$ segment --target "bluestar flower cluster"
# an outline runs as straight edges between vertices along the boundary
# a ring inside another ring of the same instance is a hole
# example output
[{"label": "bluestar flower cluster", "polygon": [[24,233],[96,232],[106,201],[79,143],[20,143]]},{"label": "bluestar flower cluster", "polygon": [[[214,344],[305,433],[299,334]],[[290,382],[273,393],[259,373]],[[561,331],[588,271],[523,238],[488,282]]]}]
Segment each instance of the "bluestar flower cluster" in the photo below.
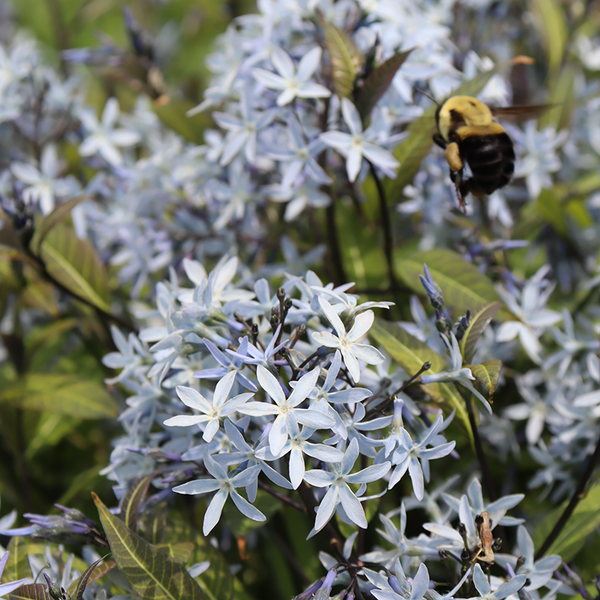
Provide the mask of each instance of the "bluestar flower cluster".
[{"label": "bluestar flower cluster", "polygon": [[[346,279],[335,286],[316,274],[336,261],[317,240],[315,221],[326,209],[351,204],[363,215],[369,181],[395,178],[402,165],[394,151],[428,103],[415,85],[438,99],[495,64],[470,50],[458,70],[452,31],[457,9],[486,10],[490,2],[393,2],[385,0],[300,1],[262,0],[256,14],[239,17],[217,41],[217,50],[207,61],[214,76],[201,104],[188,114],[210,111],[216,128],[205,132],[201,146],[188,142],[161,123],[150,100],[140,96],[131,112],[122,111],[117,98],[108,97],[100,114],[86,103],[81,79],[61,76],[44,62],[35,43],[20,35],[5,38],[0,49],[0,141],[5,158],[0,175],[2,204],[18,232],[79,194],[89,199],[71,212],[76,233],[91,242],[131,303],[140,332],[110,329],[116,350],[103,357],[104,366],[116,371],[107,382],[123,393],[122,429],[104,471],[121,503],[140,477],[153,476],[153,502],[174,501],[178,494],[196,496],[204,508],[201,531],[218,545],[216,532],[225,530],[223,512],[232,507],[257,524],[270,518],[259,507],[259,495],[269,494],[292,510],[301,498],[312,522],[309,538],[323,532],[334,537],[340,555],[319,554],[327,574],[297,598],[328,600],[339,585],[382,600],[436,600],[462,598],[553,600],[577,580],[560,572],[561,558],[553,553],[539,560],[519,507],[523,493],[484,499],[478,464],[467,465],[466,432],[479,422],[479,433],[502,461],[510,462],[526,450],[539,468],[527,471],[521,483],[557,503],[571,495],[597,442],[600,419],[599,306],[594,257],[598,251],[600,131],[595,100],[573,111],[573,130],[551,126],[506,126],[517,148],[516,182],[458,216],[447,164],[440,152],[426,156],[394,209],[395,234],[422,250],[455,249],[463,267],[486,279],[485,293],[501,301],[492,307],[455,272],[457,287],[442,267],[424,269],[420,278],[430,309],[414,295],[398,308],[413,321],[389,324],[401,349],[382,343],[381,324],[393,302],[363,301]],[[14,515],[0,519],[0,533],[60,541],[106,544],[97,524],[73,509],[62,508],[62,516],[29,515],[30,527],[14,528]],[[344,33],[365,60],[344,96],[326,40],[329,25]],[[367,115],[358,98],[373,65],[411,50]],[[581,97],[597,93],[592,75],[600,63],[590,40],[581,34],[572,44],[585,68],[573,85]],[[52,585],[67,588],[86,568],[58,561],[48,550]],[[492,77],[480,96],[488,102],[507,103],[511,89],[503,72]],[[380,540],[370,548],[363,535],[379,502],[394,502],[395,508],[378,514]],[[30,329],[37,316],[21,315],[19,320],[3,319],[2,335]],[[407,513],[418,510],[427,516],[420,531],[407,531]],[[517,545],[499,550],[493,536],[501,527]],[[537,234],[513,228],[518,208]],[[513,272],[509,266],[514,255],[538,266]],[[512,55],[509,41],[495,46],[496,57]],[[194,578],[211,567],[204,561],[187,569]],[[414,290],[418,275],[404,269],[403,282]],[[85,169],[72,169],[65,159],[74,153]],[[95,598],[111,598],[110,589],[95,585]],[[0,595],[12,592],[19,582],[0,583]],[[39,556],[29,561],[36,577],[44,562]],[[459,457],[466,472],[448,478]],[[73,51],[66,58],[85,61],[92,55]],[[451,576],[437,589],[447,559]],[[0,572],[9,560],[3,551]]]}]

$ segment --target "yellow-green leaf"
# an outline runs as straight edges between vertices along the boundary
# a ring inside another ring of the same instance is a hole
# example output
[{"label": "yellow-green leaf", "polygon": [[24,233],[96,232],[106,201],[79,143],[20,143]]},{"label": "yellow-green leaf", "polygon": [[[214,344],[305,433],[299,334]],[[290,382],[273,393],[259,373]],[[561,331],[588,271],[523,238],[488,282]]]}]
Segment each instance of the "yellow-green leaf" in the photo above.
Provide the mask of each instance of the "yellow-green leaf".
[{"label": "yellow-green leaf", "polygon": [[473,375],[489,392],[491,398],[497,386],[498,380],[502,367],[502,361],[495,359],[494,359],[478,364],[467,364],[466,367],[470,368]]},{"label": "yellow-green leaf", "polygon": [[475,354],[476,345],[485,328],[494,317],[501,306],[501,302],[492,302],[483,305],[471,312],[471,321],[461,340],[460,345],[461,353],[465,362],[470,362]]},{"label": "yellow-green leaf", "polygon": [[120,517],[129,529],[135,532],[137,529],[137,521],[140,507],[148,491],[150,484],[155,476],[153,473],[147,476],[139,479],[133,483],[127,492],[121,504]]},{"label": "yellow-green leaf", "polygon": [[105,312],[110,312],[108,287],[105,270],[94,248],[88,241],[77,238],[73,230],[63,223],[59,223],[48,232],[40,246],[40,257],[44,263],[47,271],[58,283],[74,294],[84,299]]},{"label": "yellow-green leaf", "polygon": [[349,97],[351,94],[357,74],[361,68],[364,60],[351,38],[346,32],[332,24],[325,21],[320,14],[320,22],[323,30],[326,46],[329,54],[332,70],[333,85],[336,93],[340,98]]},{"label": "yellow-green leaf", "polygon": [[53,600],[49,593],[47,585],[41,584],[28,584],[26,585],[22,585],[13,592],[8,595],[8,600]]},{"label": "yellow-green leaf", "polygon": [[399,52],[393,55],[375,69],[365,80],[356,98],[356,106],[364,123],[368,119],[374,107],[390,86],[395,75],[398,70],[412,51],[412,49],[403,52]]},{"label": "yellow-green leaf", "polygon": [[[426,361],[431,363],[431,372],[436,373],[446,370],[447,365],[443,358],[422,342],[411,336],[407,332],[397,325],[377,318],[373,326],[369,332],[369,336],[383,348],[404,370],[408,375],[415,375]],[[432,383],[422,386],[425,391],[449,413],[455,407],[457,415],[472,439],[472,433],[464,400],[453,383]]]},{"label": "yellow-green leaf", "polygon": [[29,373],[7,385],[0,392],[0,403],[6,402],[24,409],[56,413],[84,419],[98,419],[112,417],[118,415],[118,407],[102,383],[72,375],[62,374]]},{"label": "yellow-green leaf", "polygon": [[574,84],[575,78],[579,70],[575,64],[568,62],[562,67],[560,74],[547,99],[547,104],[553,105],[540,117],[538,125],[540,130],[547,127],[553,127],[558,131],[568,126],[571,119],[570,118],[574,108],[576,100]]},{"label": "yellow-green leaf", "polygon": [[544,44],[548,60],[548,64],[551,76],[558,72],[562,62],[567,38],[566,20],[562,12],[560,5],[554,0],[530,0],[530,5],[538,28]]},{"label": "yellow-green leaf", "polygon": [[141,597],[147,600],[204,600],[204,593],[182,565],[144,540],[132,531],[118,518],[112,515],[96,494],[92,493],[98,512],[114,558],[119,568],[127,580]]},{"label": "yellow-green leaf", "polygon": [[[425,294],[418,275],[423,274],[423,264],[426,263],[433,279],[438,284],[442,291],[446,305],[454,310],[455,316],[490,302],[498,302],[500,299],[491,281],[472,264],[467,261],[459,254],[447,249],[438,248],[416,253],[399,262],[397,271],[405,283],[418,294]],[[497,314],[498,320],[506,320],[512,317],[506,309],[502,307]]]},{"label": "yellow-green leaf", "polygon": [[73,209],[84,200],[91,199],[91,196],[83,194],[59,205],[48,215],[36,224],[35,232],[29,246],[34,255],[39,255],[40,246],[47,234],[57,225],[65,220],[70,214]]},{"label": "yellow-green leaf", "polygon": [[5,583],[19,580],[27,577],[31,577],[32,574],[28,559],[28,549],[29,545],[26,539],[21,537],[13,537],[10,541],[7,547],[7,551],[10,552],[9,557],[1,577],[0,583]]},{"label": "yellow-green leaf", "polygon": [[183,542],[163,544],[157,545],[157,548],[164,552],[179,563],[185,566],[192,555],[196,545],[192,542],[184,541]]},{"label": "yellow-green leaf", "polygon": [[[569,562],[576,556],[583,547],[587,537],[595,531],[600,525],[600,484],[596,483],[579,503],[557,538],[548,550],[545,555],[559,554],[565,562]],[[553,510],[534,530],[533,540],[536,548],[539,548],[557,523],[568,503],[566,500],[562,505]]]}]

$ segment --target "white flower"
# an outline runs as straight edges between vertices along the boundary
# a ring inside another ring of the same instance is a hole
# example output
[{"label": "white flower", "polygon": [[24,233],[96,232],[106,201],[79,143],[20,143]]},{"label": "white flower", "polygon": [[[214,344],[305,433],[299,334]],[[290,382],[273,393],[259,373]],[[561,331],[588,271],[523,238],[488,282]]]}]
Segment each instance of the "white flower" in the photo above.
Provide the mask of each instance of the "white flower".
[{"label": "white flower", "polygon": [[356,316],[352,327],[348,333],[341,320],[334,309],[328,301],[319,296],[318,300],[320,307],[335,330],[336,335],[326,331],[322,332],[313,332],[312,337],[314,341],[321,345],[340,350],[347,369],[354,382],[358,383],[360,376],[360,368],[358,360],[362,360],[368,364],[375,365],[384,362],[384,356],[375,348],[369,345],[357,342],[370,330],[374,320],[374,313],[370,309]]},{"label": "white flower", "polygon": [[39,207],[43,214],[49,214],[55,207],[55,196],[65,196],[76,191],[76,182],[57,178],[59,171],[59,167],[55,145],[49,144],[44,149],[41,157],[39,169],[28,163],[20,162],[11,164],[11,171],[17,178],[28,185],[23,192],[24,200],[30,203],[39,202]]},{"label": "white flower", "polygon": [[106,103],[100,122],[92,112],[81,112],[80,118],[88,134],[78,149],[81,156],[89,156],[99,153],[111,166],[121,166],[123,159],[118,147],[127,147],[137,144],[141,139],[140,133],[121,128],[114,129],[120,114],[118,101],[114,98],[110,98]]},{"label": "white flower", "polygon": [[538,338],[545,329],[561,321],[562,316],[557,312],[544,308],[555,286],[543,278],[550,269],[546,266],[540,269],[525,285],[520,293],[516,292],[511,293],[502,288],[498,288],[498,292],[508,309],[520,320],[504,322],[499,328],[496,337],[497,341],[504,342],[510,341],[518,337],[523,347],[532,360],[538,364],[541,364],[541,345]]},{"label": "white flower", "polygon": [[288,54],[276,45],[271,53],[271,60],[279,75],[273,73],[264,69],[253,69],[252,74],[257,81],[269,89],[282,90],[276,101],[279,107],[290,103],[295,98],[322,98],[331,96],[331,92],[322,85],[308,81],[317,69],[320,62],[322,51],[320,47],[315,47],[301,59],[296,70],[292,60]]},{"label": "white flower", "polygon": [[350,100],[342,98],[342,114],[351,134],[338,131],[329,131],[320,135],[320,139],[328,145],[339,151],[346,159],[346,168],[350,182],[355,181],[360,171],[363,157],[386,171],[386,176],[395,177],[393,170],[399,167],[399,163],[390,152],[368,140],[374,135],[370,127],[363,132],[361,120],[357,110]]}]

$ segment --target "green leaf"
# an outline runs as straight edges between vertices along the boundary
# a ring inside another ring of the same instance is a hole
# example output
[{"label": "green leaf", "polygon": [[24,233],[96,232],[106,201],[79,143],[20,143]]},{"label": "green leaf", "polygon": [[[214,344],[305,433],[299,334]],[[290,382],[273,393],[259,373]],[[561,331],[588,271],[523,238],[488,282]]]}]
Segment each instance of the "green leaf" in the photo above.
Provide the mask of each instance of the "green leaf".
[{"label": "green leaf", "polygon": [[495,359],[494,359],[478,364],[468,364],[464,366],[470,368],[473,375],[488,391],[491,399],[497,386],[498,380],[502,367],[502,361]]},{"label": "green leaf", "polygon": [[30,584],[26,585],[22,585],[13,592],[8,595],[8,600],[53,600],[46,585],[42,584]]},{"label": "green leaf", "polygon": [[32,574],[28,559],[28,549],[29,545],[25,538],[19,537],[13,537],[8,544],[7,549],[10,554],[1,577],[0,583],[5,583],[19,580],[27,577],[31,577]]},{"label": "green leaf", "polygon": [[[596,483],[579,503],[557,538],[546,553],[546,555],[559,554],[565,562],[570,562],[584,546],[587,536],[593,533],[600,525],[600,484]],[[554,510],[538,525],[534,532],[533,539],[536,547],[540,547],[558,521],[569,502],[565,502]]]},{"label": "green leaf", "polygon": [[207,539],[198,534],[196,541],[196,547],[190,562],[193,564],[206,561],[210,561],[210,567],[208,570],[194,578],[204,593],[208,600],[231,600],[234,596],[234,579],[231,575],[228,564],[221,552],[210,544]]},{"label": "green leaf", "polygon": [[164,552],[179,563],[185,566],[192,555],[196,545],[192,542],[183,541],[183,542],[164,544],[157,545],[157,548]]},{"label": "green leaf", "polygon": [[465,362],[470,362],[473,358],[476,349],[476,345],[484,330],[494,317],[501,306],[501,302],[491,302],[481,306],[471,313],[471,321],[461,340],[460,345],[461,353]]},{"label": "green leaf", "polygon": [[364,123],[370,115],[374,107],[390,86],[395,75],[398,70],[412,51],[411,49],[404,52],[400,52],[393,55],[375,69],[365,80],[356,98],[356,106]]},{"label": "green leaf", "polygon": [[95,248],[87,241],[78,239],[73,230],[63,223],[59,223],[48,232],[40,247],[40,257],[43,261],[48,272],[59,284],[63,285],[66,289],[104,311],[110,313],[108,286],[104,267],[97,255]]},{"label": "green leaf", "polygon": [[118,414],[118,408],[115,402],[106,390],[105,385],[95,381],[73,375],[37,373],[27,373],[26,375],[7,385],[0,392],[0,403],[7,402],[22,409],[49,412],[85,419],[99,419],[113,417]]},{"label": "green leaf", "polygon": [[[428,361],[431,363],[431,372],[436,373],[446,370],[447,365],[443,358],[422,342],[411,336],[404,330],[396,324],[377,318],[369,333],[371,338],[387,351],[394,361],[402,367],[407,374],[413,375],[419,371],[424,363]],[[472,440],[472,433],[464,400],[457,390],[454,384],[442,383],[434,383],[421,386],[425,391],[449,413],[452,408],[456,408],[456,413]]]},{"label": "green leaf", "polygon": [[388,280],[385,257],[380,243],[374,243],[380,233],[377,229],[369,226],[358,218],[353,206],[345,202],[339,202],[335,208],[336,224],[338,232],[343,232],[343,243],[340,248],[345,272],[350,281],[355,281],[359,287],[377,287]]},{"label": "green leaf", "polygon": [[40,247],[46,236],[53,228],[64,221],[70,214],[73,209],[79,204],[85,200],[91,199],[91,195],[83,194],[59,205],[48,215],[39,222],[36,226],[34,235],[29,246],[34,255],[39,255]]},{"label": "green leaf", "polygon": [[[408,127],[409,135],[400,142],[394,150],[393,154],[400,163],[396,178],[387,182],[387,195],[391,198],[401,198],[405,186],[411,183],[423,160],[430,150],[433,144],[432,137],[437,130],[435,119],[436,105],[432,104],[425,112]],[[490,70],[479,74],[472,79],[462,84],[452,95],[460,95],[475,96],[480,93],[491,78],[515,61],[507,63],[503,63]]]},{"label": "green leaf", "polygon": [[547,103],[553,105],[540,118],[538,122],[538,128],[541,130],[547,127],[552,127],[557,131],[561,130],[569,125],[576,100],[574,84],[575,78],[578,74],[579,70],[575,64],[568,62],[562,67],[560,74],[547,99]]},{"label": "green leaf", "polygon": [[566,22],[561,9],[560,5],[553,0],[530,0],[530,4],[536,23],[544,44],[548,60],[548,64],[551,76],[558,72],[562,62],[567,38]]},{"label": "green leaf", "polygon": [[82,600],[84,592],[87,586],[94,569],[105,559],[101,558],[88,567],[81,576],[78,580],[75,592],[75,596],[73,600]]},{"label": "green leaf", "polygon": [[156,475],[154,473],[139,479],[132,484],[124,498],[121,505],[120,517],[129,529],[135,532],[137,529],[137,521],[140,507],[147,494],[150,484]]},{"label": "green leaf", "polygon": [[[440,286],[447,306],[454,309],[454,315],[458,315],[487,303],[500,301],[500,299],[491,281],[472,264],[467,261],[459,254],[447,249],[439,248],[416,253],[399,262],[397,269],[398,273],[406,284],[417,293],[423,295],[424,291],[418,276],[423,273],[423,264],[426,263],[433,279]],[[506,320],[511,318],[511,314],[503,307],[497,314],[498,320]]]},{"label": "green leaf", "polygon": [[166,554],[157,549],[130,530],[120,519],[112,515],[96,494],[92,493],[106,535],[114,558],[122,573],[139,595],[148,600],[202,600],[205,596],[200,588],[187,572],[185,568]]},{"label": "green leaf", "polygon": [[537,199],[536,204],[537,211],[544,221],[550,224],[557,233],[563,236],[567,236],[567,223],[564,206],[558,193],[554,190],[543,189]]},{"label": "green leaf", "polygon": [[[105,559],[100,559],[95,565],[93,569],[90,572],[87,579],[86,586],[96,581],[105,575],[117,566],[115,561],[111,559],[100,565],[97,563]],[[83,576],[69,584],[68,593],[72,596],[78,593],[78,590]]]},{"label": "green leaf", "polygon": [[340,98],[347,98],[351,95],[356,77],[362,66],[364,60],[362,56],[351,38],[346,32],[332,24],[325,21],[321,13],[319,15],[320,23],[323,29],[326,46],[329,53],[331,63],[333,83],[335,92]]}]

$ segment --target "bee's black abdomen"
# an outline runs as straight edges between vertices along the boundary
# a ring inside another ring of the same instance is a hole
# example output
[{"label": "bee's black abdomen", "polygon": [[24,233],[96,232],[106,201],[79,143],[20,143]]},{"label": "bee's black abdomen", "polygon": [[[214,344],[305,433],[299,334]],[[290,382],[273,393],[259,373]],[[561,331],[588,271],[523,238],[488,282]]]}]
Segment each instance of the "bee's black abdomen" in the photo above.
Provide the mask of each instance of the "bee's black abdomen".
[{"label": "bee's black abdomen", "polygon": [[471,192],[476,195],[487,195],[504,186],[510,181],[514,171],[515,156],[512,141],[506,133],[481,136],[469,136],[460,141],[459,145],[461,155],[468,164],[472,172],[472,176],[469,180],[469,187]]}]

